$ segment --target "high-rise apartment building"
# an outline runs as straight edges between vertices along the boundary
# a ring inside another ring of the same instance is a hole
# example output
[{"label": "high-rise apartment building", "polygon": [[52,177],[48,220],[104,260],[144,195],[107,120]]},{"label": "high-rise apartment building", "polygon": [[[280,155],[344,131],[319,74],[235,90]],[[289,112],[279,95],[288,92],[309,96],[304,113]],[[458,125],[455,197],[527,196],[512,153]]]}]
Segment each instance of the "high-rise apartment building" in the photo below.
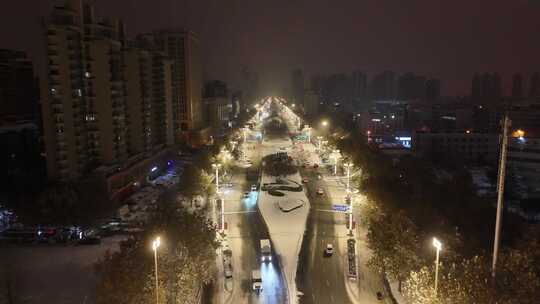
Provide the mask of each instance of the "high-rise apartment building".
[{"label": "high-rise apartment building", "polygon": [[426,94],[426,99],[430,101],[434,101],[440,98],[441,94],[441,81],[435,78],[431,78],[426,80],[425,86]]},{"label": "high-rise apartment building", "polygon": [[125,64],[124,73],[126,81],[126,94],[128,152],[132,154],[147,152],[174,144],[174,139],[172,101],[172,62],[162,52],[156,51],[153,42],[145,39],[141,39],[134,42],[130,42],[130,46],[124,49],[124,58]]},{"label": "high-rise apartment building", "polygon": [[304,106],[304,98],[305,90],[304,77],[303,73],[301,69],[296,69],[292,71],[291,76],[292,98],[292,102],[297,104],[300,108]]},{"label": "high-rise apartment building", "polygon": [[398,82],[398,98],[402,100],[424,99],[426,96],[426,77],[417,75],[413,73],[409,72],[404,74],[399,77]]},{"label": "high-rise apartment building", "polygon": [[540,98],[540,73],[536,72],[531,75],[531,76],[529,88],[529,97],[532,98]]},{"label": "high-rise apartment building", "polygon": [[513,75],[512,88],[512,97],[515,98],[522,98],[523,96],[523,78],[520,73]]},{"label": "high-rise apartment building", "polygon": [[173,119],[172,84],[173,67],[164,54],[141,42],[127,45],[123,22],[113,19],[96,20],[93,7],[78,0],[67,0],[64,6],[55,6],[49,18],[44,19],[42,25],[44,39],[40,75],[40,87],[44,135],[49,179],[69,180],[84,176],[99,167],[107,177],[123,168],[132,167],[134,158],[143,159],[142,153],[154,151],[173,143]]},{"label": "high-rise apartment building", "polygon": [[486,102],[490,103],[497,102],[502,96],[502,87],[501,80],[500,76],[496,73],[491,74],[489,73],[478,74],[478,73],[473,76],[471,91],[471,97],[476,101]]},{"label": "high-rise apartment building", "polygon": [[24,116],[32,118],[37,115],[37,95],[36,93],[32,62],[26,57],[26,53],[19,51],[4,49],[0,49],[0,116]]},{"label": "high-rise apartment building", "polygon": [[65,6],[55,6],[49,19],[43,21],[44,42],[46,50],[42,54],[42,67],[40,72],[43,124],[49,177],[53,179],[65,179],[77,178],[100,165],[111,165],[123,162],[127,157],[126,145],[125,102],[122,49],[124,41],[123,24],[117,20],[95,21],[93,8],[79,0],[67,0]]},{"label": "high-rise apartment building", "polygon": [[378,100],[391,100],[395,99],[396,95],[396,79],[395,81],[396,76],[393,71],[385,71],[382,73],[374,76],[371,81],[370,88],[371,98]]},{"label": "high-rise apartment building", "polygon": [[364,73],[360,71],[353,71],[352,73],[351,82],[352,96],[355,102],[357,102],[361,101],[367,97],[367,75]]},{"label": "high-rise apartment building", "polygon": [[172,123],[175,134],[175,142],[180,142],[184,140],[190,131],[195,131],[204,127],[204,123],[202,97],[202,71],[199,46],[199,39],[193,32],[185,30],[163,30],[147,34],[142,35],[142,37],[152,37],[157,49],[172,60],[172,100],[173,118]]}]

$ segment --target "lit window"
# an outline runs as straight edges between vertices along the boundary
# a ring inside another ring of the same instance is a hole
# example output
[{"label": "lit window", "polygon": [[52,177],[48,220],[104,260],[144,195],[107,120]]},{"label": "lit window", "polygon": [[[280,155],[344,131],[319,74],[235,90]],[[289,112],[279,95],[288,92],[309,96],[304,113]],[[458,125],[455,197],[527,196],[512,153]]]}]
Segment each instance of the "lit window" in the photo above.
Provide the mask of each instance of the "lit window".
[{"label": "lit window", "polygon": [[89,72],[85,72],[85,76],[86,78],[90,78],[91,76],[91,74]]}]

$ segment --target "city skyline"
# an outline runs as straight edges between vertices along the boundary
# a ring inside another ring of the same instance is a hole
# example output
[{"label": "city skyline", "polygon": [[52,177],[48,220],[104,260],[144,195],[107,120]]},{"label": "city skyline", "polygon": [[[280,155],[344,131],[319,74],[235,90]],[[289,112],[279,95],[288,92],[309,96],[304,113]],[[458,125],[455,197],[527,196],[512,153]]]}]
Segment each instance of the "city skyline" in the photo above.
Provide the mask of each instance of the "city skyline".
[{"label": "city skyline", "polygon": [[116,0],[21,0],[9,3],[0,14],[0,138],[4,148],[0,153],[0,282],[0,303],[113,304],[155,303],[392,304],[516,303],[535,304],[540,296],[540,56],[540,41],[535,41],[540,0],[490,1],[392,0],[304,1]]},{"label": "city skyline", "polygon": [[[200,35],[205,79],[223,79],[237,86],[241,79],[240,68],[245,67],[261,74],[264,93],[271,93],[273,88],[286,86],[285,76],[290,74],[290,66],[302,68],[306,75],[334,73],[343,71],[360,70],[371,76],[385,70],[392,70],[401,73],[412,72],[441,79],[444,83],[443,95],[468,95],[470,91],[470,80],[474,73],[486,71],[498,72],[503,77],[503,93],[510,95],[513,73],[520,72],[527,81],[540,64],[540,58],[534,55],[540,51],[540,43],[528,39],[540,25],[534,16],[540,7],[535,1],[515,1],[511,3],[479,1],[468,3],[460,1],[450,3],[415,1],[406,7],[372,1],[343,3],[339,6],[323,5],[321,1],[294,4],[282,2],[259,4],[240,2],[216,3],[189,1],[176,2],[163,0],[151,3],[144,3],[93,1],[98,8],[97,15],[118,17],[125,22],[130,39],[138,34],[164,28],[188,28]],[[3,23],[0,32],[4,38],[0,48],[14,48],[29,52],[32,60],[37,61],[39,48],[39,18],[47,15],[55,1],[41,1],[28,10],[28,2],[10,3],[1,19]],[[15,27],[19,29],[16,33],[10,30]]]}]

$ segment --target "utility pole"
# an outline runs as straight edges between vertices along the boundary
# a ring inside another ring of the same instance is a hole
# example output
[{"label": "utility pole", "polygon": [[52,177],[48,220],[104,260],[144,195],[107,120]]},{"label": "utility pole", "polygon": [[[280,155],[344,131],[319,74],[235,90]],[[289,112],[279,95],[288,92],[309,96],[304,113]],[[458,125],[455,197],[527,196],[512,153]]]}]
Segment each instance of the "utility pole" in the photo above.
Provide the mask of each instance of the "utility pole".
[{"label": "utility pole", "polygon": [[507,113],[505,113],[502,124],[502,137],[500,143],[500,155],[498,172],[497,195],[497,205],[496,218],[495,235],[493,251],[492,272],[492,278],[494,279],[496,275],[496,267],[500,242],[500,234],[502,222],[503,200],[505,179],[506,163],[507,154],[508,136],[508,129],[511,123],[510,119],[508,117]]}]

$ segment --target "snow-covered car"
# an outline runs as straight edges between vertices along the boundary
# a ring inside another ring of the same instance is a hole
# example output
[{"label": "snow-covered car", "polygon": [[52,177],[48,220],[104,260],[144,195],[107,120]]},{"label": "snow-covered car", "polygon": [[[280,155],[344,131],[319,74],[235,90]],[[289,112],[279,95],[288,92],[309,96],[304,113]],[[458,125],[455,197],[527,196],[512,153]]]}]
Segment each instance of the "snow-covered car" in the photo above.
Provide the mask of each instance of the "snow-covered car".
[{"label": "snow-covered car", "polygon": [[333,250],[333,245],[331,244],[327,244],[324,252],[326,256],[332,256],[333,254],[334,248]]},{"label": "snow-covered car", "polygon": [[323,195],[324,194],[324,190],[323,189],[319,187],[320,188],[318,188],[316,193],[319,195]]},{"label": "snow-covered car", "polygon": [[244,198],[249,198],[250,197],[250,193],[248,192],[244,192],[243,197]]},{"label": "snow-covered car", "polygon": [[253,184],[251,187],[251,191],[257,191],[257,185]]},{"label": "snow-covered car", "polygon": [[302,183],[307,183],[310,181],[306,178],[303,178],[302,181]]}]

